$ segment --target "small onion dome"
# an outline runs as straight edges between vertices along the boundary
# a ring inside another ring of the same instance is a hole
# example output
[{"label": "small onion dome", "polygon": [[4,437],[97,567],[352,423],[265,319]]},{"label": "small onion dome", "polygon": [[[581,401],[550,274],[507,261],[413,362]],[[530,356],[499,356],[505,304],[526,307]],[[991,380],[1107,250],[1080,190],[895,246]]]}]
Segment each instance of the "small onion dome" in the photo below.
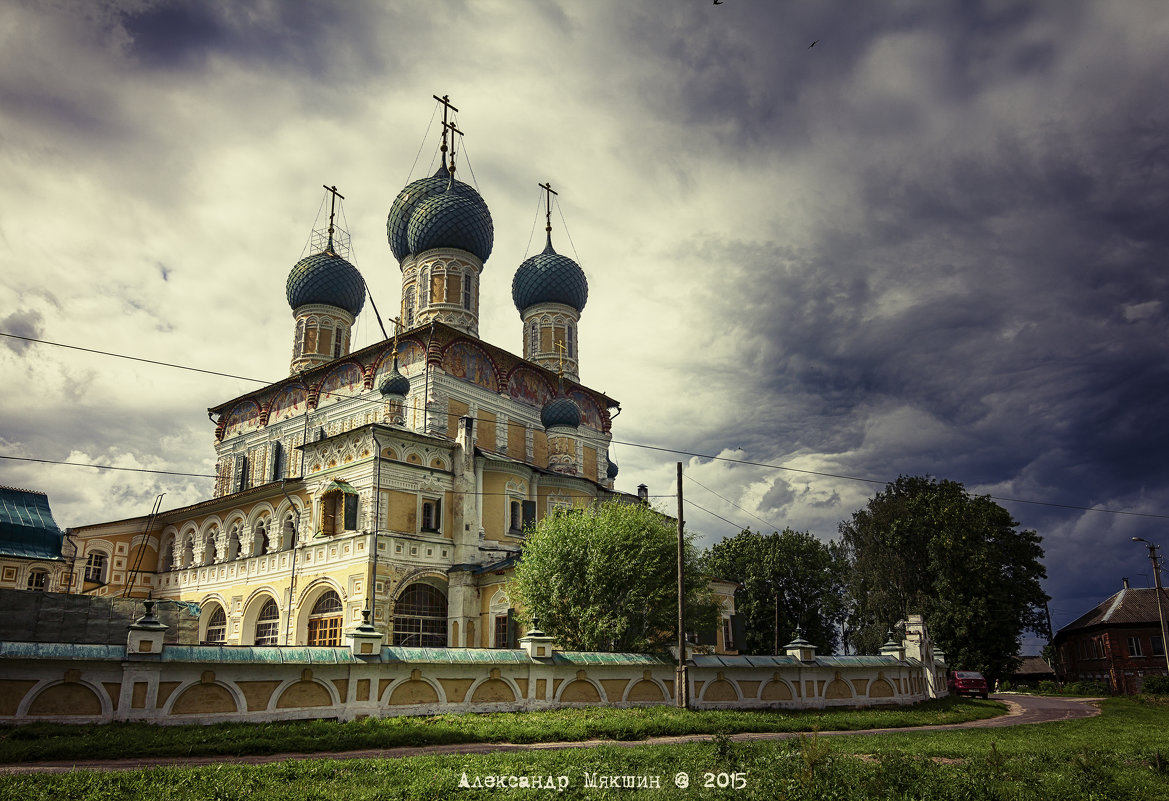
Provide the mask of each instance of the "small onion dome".
[{"label": "small onion dome", "polygon": [[618,464],[613,460],[611,456],[607,456],[607,464],[606,475],[608,479],[613,480],[617,477],[619,471]]},{"label": "small onion dome", "polygon": [[567,397],[562,396],[549,401],[543,408],[541,414],[541,420],[545,430],[558,425],[573,428],[578,428],[581,421],[580,409],[574,401]]},{"label": "small onion dome", "polygon": [[333,252],[331,247],[324,251],[301,259],[290,271],[286,286],[286,294],[289,305],[293,310],[306,304],[323,304],[341,308],[356,316],[363,307],[366,293],[363,277],[353,265]]},{"label": "small onion dome", "polygon": [[400,373],[396,358],[391,370],[382,381],[379,386],[379,390],[383,397],[388,396],[395,396],[404,397],[409,393],[410,387],[410,380]]},{"label": "small onion dome", "polygon": [[[451,182],[451,176],[445,165],[440,165],[434,175],[415,180],[406,186],[398,195],[392,205],[387,218],[387,237],[394,256],[400,262],[410,253],[407,240],[409,222],[415,208],[424,199],[443,192]],[[460,188],[466,185],[456,181],[456,187]]]},{"label": "small onion dome", "polygon": [[461,249],[474,255],[485,263],[492,251],[494,234],[492,218],[485,202],[473,188],[450,179],[444,191],[421,200],[413,210],[407,225],[407,245],[410,253],[419,254],[431,249],[444,247]]},{"label": "small onion dome", "polygon": [[520,312],[536,304],[549,302],[565,304],[579,312],[583,311],[588,295],[588,286],[584,272],[574,260],[554,252],[549,233],[545,251],[527,259],[522,263],[513,277],[512,288],[513,301]]}]

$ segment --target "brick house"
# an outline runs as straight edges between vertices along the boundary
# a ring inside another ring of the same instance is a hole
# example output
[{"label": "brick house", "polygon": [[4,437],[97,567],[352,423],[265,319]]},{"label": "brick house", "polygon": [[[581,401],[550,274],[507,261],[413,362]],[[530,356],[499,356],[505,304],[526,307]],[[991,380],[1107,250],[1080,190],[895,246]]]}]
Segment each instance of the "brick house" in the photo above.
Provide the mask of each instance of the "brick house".
[{"label": "brick house", "polygon": [[[1156,590],[1151,588],[1130,588],[1126,578],[1121,590],[1056,633],[1054,640],[1057,661],[1055,668],[1062,681],[1104,681],[1116,693],[1134,694],[1140,691],[1145,675],[1167,675],[1165,650],[1157,604]],[[1169,591],[1162,590],[1162,606],[1169,615]]]}]

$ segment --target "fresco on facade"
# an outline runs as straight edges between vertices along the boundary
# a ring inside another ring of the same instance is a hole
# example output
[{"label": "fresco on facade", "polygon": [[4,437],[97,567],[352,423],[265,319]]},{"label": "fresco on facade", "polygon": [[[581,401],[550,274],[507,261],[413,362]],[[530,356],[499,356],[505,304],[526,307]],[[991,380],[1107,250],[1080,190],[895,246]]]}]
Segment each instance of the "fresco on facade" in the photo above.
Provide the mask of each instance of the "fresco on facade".
[{"label": "fresco on facade", "polygon": [[224,437],[227,438],[259,427],[260,405],[251,399],[237,404],[230,413],[224,428]]},{"label": "fresco on facade", "polygon": [[306,407],[307,394],[303,386],[295,385],[283,388],[272,401],[269,414],[269,423],[284,420],[303,413]]},{"label": "fresco on facade", "polygon": [[[425,348],[412,340],[399,342],[399,353],[398,358],[399,370],[404,376],[411,377],[419,372],[425,366]],[[382,353],[380,363],[375,374],[373,385],[375,389],[379,387],[386,374],[392,369],[392,345]]]},{"label": "fresco on facade", "polygon": [[347,363],[336,368],[325,378],[320,387],[318,406],[324,406],[336,401],[342,397],[357,394],[363,390],[363,373],[360,367],[353,363]]},{"label": "fresco on facade", "polygon": [[494,392],[498,390],[498,381],[496,371],[492,363],[483,352],[466,342],[459,341],[451,345],[444,354],[443,367],[450,374],[481,386]]},{"label": "fresco on facade", "polygon": [[582,424],[599,431],[603,429],[601,414],[599,408],[591,396],[584,392],[579,390],[574,390],[569,393],[569,397],[575,402],[581,411],[581,418]]},{"label": "fresco on facade", "polygon": [[555,396],[550,385],[536,372],[526,368],[518,368],[510,377],[508,383],[508,391],[511,397],[538,407],[542,406]]}]

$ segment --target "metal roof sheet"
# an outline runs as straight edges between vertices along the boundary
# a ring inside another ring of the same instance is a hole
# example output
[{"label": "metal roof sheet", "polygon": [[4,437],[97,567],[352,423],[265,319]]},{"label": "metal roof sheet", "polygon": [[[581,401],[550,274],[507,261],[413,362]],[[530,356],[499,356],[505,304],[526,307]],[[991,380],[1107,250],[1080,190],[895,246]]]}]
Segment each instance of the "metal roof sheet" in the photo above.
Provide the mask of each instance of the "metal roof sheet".
[{"label": "metal roof sheet", "polygon": [[5,487],[0,487],[0,555],[37,559],[62,560],[61,549],[63,533],[53,518],[46,495],[41,492]]}]

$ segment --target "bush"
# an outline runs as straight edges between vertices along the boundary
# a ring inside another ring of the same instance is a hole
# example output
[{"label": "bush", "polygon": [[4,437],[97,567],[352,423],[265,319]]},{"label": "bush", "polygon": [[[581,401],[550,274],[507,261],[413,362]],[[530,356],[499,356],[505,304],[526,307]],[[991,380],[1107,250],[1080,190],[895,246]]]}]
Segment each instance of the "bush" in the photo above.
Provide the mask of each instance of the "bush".
[{"label": "bush", "polygon": [[1159,695],[1169,695],[1169,676],[1148,676],[1143,681],[1141,691],[1146,694]]},{"label": "bush", "polygon": [[1001,692],[1005,692],[1012,691],[1014,688],[1010,681],[1004,679],[999,682],[997,689],[997,691]]},{"label": "bush", "polygon": [[1041,680],[1038,685],[1038,692],[1046,694],[1058,694],[1060,690],[1056,682],[1051,680]]},{"label": "bush", "polygon": [[1080,681],[1078,682],[1070,682],[1064,685],[1063,694],[1069,695],[1088,696],[1106,696],[1110,694],[1108,687],[1103,681]]}]

